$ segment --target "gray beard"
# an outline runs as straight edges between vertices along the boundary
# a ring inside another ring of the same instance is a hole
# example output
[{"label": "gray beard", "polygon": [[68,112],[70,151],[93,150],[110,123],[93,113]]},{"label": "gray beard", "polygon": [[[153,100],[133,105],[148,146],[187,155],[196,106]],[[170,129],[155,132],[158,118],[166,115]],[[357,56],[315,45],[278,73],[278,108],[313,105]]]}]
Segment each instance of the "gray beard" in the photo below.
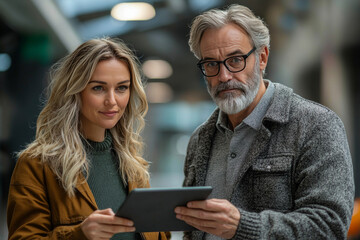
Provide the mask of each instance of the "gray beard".
[{"label": "gray beard", "polygon": [[[221,111],[227,114],[235,114],[240,112],[249,106],[253,101],[258,92],[260,84],[260,71],[258,61],[256,61],[253,72],[248,80],[246,85],[236,80],[231,80],[227,82],[222,82],[212,89],[207,80],[206,82],[208,91],[214,101]],[[237,89],[241,91],[240,97],[237,93],[223,93],[221,97],[219,95],[220,92],[227,89]]]}]

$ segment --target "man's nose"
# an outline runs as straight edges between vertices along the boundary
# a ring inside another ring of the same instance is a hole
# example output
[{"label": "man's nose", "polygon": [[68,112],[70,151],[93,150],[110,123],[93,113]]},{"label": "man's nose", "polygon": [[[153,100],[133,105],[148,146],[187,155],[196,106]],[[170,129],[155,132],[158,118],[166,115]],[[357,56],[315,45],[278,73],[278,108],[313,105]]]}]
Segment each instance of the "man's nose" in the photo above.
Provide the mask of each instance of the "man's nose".
[{"label": "man's nose", "polygon": [[224,82],[230,81],[232,78],[232,73],[228,70],[224,64],[220,64],[219,68],[220,66],[218,77],[219,81]]}]

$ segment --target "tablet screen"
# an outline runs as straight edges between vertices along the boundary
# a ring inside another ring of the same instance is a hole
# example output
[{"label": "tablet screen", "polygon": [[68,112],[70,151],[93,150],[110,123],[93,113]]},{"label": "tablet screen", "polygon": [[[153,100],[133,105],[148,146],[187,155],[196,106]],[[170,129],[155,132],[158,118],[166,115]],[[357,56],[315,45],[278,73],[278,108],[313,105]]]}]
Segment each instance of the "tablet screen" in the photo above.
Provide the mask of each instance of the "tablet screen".
[{"label": "tablet screen", "polygon": [[147,232],[170,231],[192,231],[197,229],[176,218],[176,215],[174,211],[175,207],[180,206],[185,206],[187,202],[206,199],[212,190],[211,186],[198,186],[196,187],[162,188],[138,188],[131,191],[119,209],[116,214],[117,216],[127,218],[133,221],[137,232]]}]

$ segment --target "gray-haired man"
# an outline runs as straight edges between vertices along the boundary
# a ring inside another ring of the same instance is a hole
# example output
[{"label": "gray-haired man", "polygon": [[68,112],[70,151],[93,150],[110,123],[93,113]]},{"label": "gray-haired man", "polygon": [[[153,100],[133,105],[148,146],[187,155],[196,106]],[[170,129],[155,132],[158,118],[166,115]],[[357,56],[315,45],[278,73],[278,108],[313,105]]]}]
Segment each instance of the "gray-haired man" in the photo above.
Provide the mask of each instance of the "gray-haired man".
[{"label": "gray-haired man", "polygon": [[354,196],[353,168],[346,135],[343,124],[337,115],[327,108],[298,96],[288,87],[262,78],[268,61],[270,37],[268,27],[247,8],[239,5],[232,5],[226,10],[210,10],[195,18],[191,27],[189,44],[192,51],[199,60],[198,66],[206,79],[208,90],[218,107],[206,122],[201,125],[193,134],[189,143],[184,170],[185,174],[184,186],[212,185],[214,189],[209,200],[188,203],[188,207],[179,207],[175,209],[178,218],[202,231],[185,232],[184,239],[223,239],[345,239],[351,218]]}]

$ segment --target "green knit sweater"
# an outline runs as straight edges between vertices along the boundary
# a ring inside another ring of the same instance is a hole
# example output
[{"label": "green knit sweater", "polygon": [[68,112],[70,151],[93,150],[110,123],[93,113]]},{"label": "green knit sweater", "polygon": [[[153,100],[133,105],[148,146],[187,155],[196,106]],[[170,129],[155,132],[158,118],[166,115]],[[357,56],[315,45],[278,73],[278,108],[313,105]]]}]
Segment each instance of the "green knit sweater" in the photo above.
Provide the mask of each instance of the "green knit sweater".
[{"label": "green knit sweater", "polygon": [[[90,169],[87,182],[94,196],[96,202],[99,209],[111,208],[115,213],[124,201],[127,195],[127,190],[123,183],[121,175],[118,169],[118,158],[112,147],[112,138],[110,133],[106,132],[105,138],[103,142],[96,142],[89,140],[83,142],[86,147],[86,152],[90,165]],[[114,235],[112,239],[137,239],[139,234],[132,233],[122,233]]]}]

